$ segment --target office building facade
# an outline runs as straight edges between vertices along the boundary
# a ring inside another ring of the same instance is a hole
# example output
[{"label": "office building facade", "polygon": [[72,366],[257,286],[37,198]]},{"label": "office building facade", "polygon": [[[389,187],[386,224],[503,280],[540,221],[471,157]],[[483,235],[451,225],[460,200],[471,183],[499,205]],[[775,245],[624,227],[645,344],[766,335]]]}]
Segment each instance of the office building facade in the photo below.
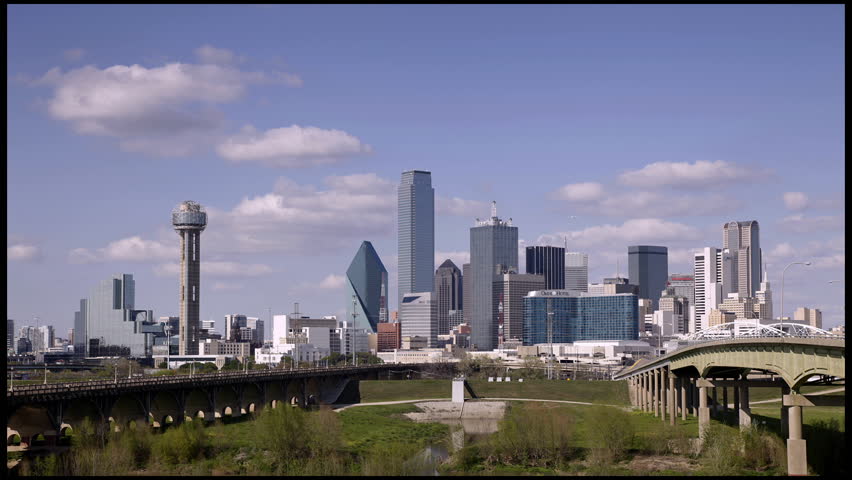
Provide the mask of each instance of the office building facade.
[{"label": "office building facade", "polygon": [[469,323],[472,310],[471,295],[472,291],[471,282],[472,278],[470,266],[470,263],[465,263],[462,267],[462,283],[463,287],[462,298],[462,307],[463,323]]},{"label": "office building facade", "polygon": [[401,348],[401,323],[378,323],[377,340],[377,351],[391,351]]},{"label": "office building facade", "polygon": [[531,291],[545,290],[547,281],[545,275],[535,274],[521,274],[503,269],[501,273],[495,276],[493,287],[494,300],[493,305],[493,315],[497,318],[498,348],[507,342],[520,342],[523,338],[524,314],[524,299]]},{"label": "office building facade", "polygon": [[427,171],[413,170],[403,172],[398,190],[398,298],[400,303],[405,293],[430,291],[433,287],[433,277],[435,261],[434,256],[435,237],[434,232],[434,190],[431,184],[431,173]]},{"label": "office building facade", "polygon": [[793,319],[795,322],[799,322],[818,328],[822,329],[822,312],[818,309],[813,309],[804,307],[800,307],[795,310]]},{"label": "office building facade", "polygon": [[417,336],[426,338],[428,348],[434,348],[437,344],[438,327],[437,312],[437,304],[433,300],[432,292],[417,292],[406,294],[403,298],[400,311],[401,319],[401,335],[413,337]]},{"label": "office building facade", "polygon": [[463,283],[462,272],[451,260],[447,259],[441,265],[435,272],[433,293],[435,294],[435,301],[437,305],[438,325],[438,334],[443,335],[448,334],[450,329],[449,311],[462,311],[463,307]]},{"label": "office building facade", "polygon": [[665,288],[668,277],[668,264],[667,247],[659,246],[638,245],[628,247],[628,275],[631,282],[639,287],[639,298],[651,298],[655,303],[659,300],[661,293]]},{"label": "office building facade", "polygon": [[154,337],[164,335],[162,324],[155,321],[152,310],[140,310],[135,308],[135,283],[132,274],[116,274],[98,284],[91,292],[85,302],[81,301],[81,311],[79,317],[75,314],[75,321],[80,319],[80,325],[75,330],[75,343],[79,346],[82,341],[86,356],[126,356],[141,357],[150,356]]},{"label": "office building facade", "polygon": [[387,271],[370,241],[363,241],[358,251],[349,266],[346,273],[346,296],[344,300],[347,307],[346,321],[358,328],[369,329],[372,333],[376,332],[378,323],[387,321]]},{"label": "office building facade", "polygon": [[526,248],[525,252],[526,260],[526,274],[534,274],[544,276],[545,282],[545,289],[565,289],[565,250],[563,247],[545,246],[531,246]]},{"label": "office building facade", "polygon": [[[595,295],[567,290],[531,291],[524,299],[524,318],[523,345],[531,345],[549,343],[571,343],[582,340],[634,340],[638,338],[637,312],[638,304],[636,294]],[[552,339],[548,339],[548,312],[552,312]]]},{"label": "office building facade", "polygon": [[15,348],[14,342],[15,338],[14,327],[14,319],[7,319],[7,351],[14,350]]},{"label": "office building facade", "polygon": [[588,292],[588,273],[589,269],[588,262],[588,254],[577,252],[565,252],[565,289],[584,292]]},{"label": "office building facade", "polygon": [[759,289],[762,276],[761,268],[762,262],[762,255],[759,238],[759,225],[756,220],[748,221],[733,221],[726,223],[723,227],[723,249],[729,249],[734,258],[735,274],[731,292],[736,292],[742,297],[753,297]]},{"label": "office building facade", "polygon": [[477,226],[470,228],[471,284],[471,306],[470,325],[472,330],[471,339],[474,350],[493,350],[497,345],[497,320],[493,313],[493,278],[498,264],[517,271],[518,265],[518,228],[511,225],[511,219],[504,221],[497,217],[496,202],[492,202],[491,217],[483,221],[477,220]]}]

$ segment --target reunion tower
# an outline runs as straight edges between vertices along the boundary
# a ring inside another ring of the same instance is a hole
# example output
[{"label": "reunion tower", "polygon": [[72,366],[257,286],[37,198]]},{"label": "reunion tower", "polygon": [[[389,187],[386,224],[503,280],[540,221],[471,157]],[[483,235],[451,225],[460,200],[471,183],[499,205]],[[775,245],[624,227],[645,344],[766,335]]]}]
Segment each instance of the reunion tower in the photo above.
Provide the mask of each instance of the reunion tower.
[{"label": "reunion tower", "polygon": [[198,348],[200,320],[199,307],[200,285],[200,234],[206,228],[207,216],[204,209],[200,204],[193,201],[184,201],[172,211],[172,223],[181,240],[180,291],[179,336],[179,355],[198,355]]}]

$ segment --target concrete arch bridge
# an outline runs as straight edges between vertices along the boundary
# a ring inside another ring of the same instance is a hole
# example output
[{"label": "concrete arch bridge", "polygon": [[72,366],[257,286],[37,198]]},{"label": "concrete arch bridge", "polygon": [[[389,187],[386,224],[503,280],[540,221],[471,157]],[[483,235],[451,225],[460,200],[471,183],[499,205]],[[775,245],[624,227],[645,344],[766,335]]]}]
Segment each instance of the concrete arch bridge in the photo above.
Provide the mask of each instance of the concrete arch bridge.
[{"label": "concrete arch bridge", "polygon": [[[751,425],[751,413],[749,405],[749,388],[777,388],[782,397],[781,422],[784,435],[790,435],[787,441],[788,469],[789,474],[807,474],[806,444],[802,436],[802,406],[844,406],[845,396],[803,395],[798,392],[804,384],[845,385],[845,338],[807,338],[786,336],[772,338],[736,338],[705,342],[680,349],[659,358],[644,360],[622,370],[613,376],[613,380],[626,380],[629,384],[630,400],[635,407],[654,414],[674,424],[678,415],[683,419],[689,414],[698,416],[699,423],[699,436],[703,437],[711,416],[726,414],[728,409],[727,388],[733,388],[733,403],[741,428]],[[720,404],[717,389],[723,388],[723,397]]]}]

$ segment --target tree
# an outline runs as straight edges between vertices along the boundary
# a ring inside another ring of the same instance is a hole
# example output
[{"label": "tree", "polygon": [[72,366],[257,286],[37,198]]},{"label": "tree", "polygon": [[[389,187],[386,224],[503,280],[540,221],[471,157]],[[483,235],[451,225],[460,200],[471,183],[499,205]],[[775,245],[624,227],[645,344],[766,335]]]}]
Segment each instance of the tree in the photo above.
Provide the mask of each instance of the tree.
[{"label": "tree", "polygon": [[163,361],[158,366],[159,369],[164,369],[168,368],[167,362]]}]

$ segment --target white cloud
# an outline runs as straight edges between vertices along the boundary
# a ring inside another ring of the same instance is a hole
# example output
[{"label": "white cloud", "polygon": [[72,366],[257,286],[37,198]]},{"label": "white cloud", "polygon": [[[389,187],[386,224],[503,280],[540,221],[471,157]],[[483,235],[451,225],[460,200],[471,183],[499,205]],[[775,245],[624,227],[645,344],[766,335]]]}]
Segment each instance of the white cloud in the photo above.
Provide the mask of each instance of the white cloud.
[{"label": "white cloud", "polygon": [[73,62],[82,59],[86,55],[86,51],[81,48],[71,48],[73,49],[68,49],[63,52],[63,56],[66,61]]},{"label": "white cloud", "polygon": [[341,275],[329,274],[319,284],[319,288],[324,289],[338,289],[342,288],[345,284],[345,277]]},{"label": "white cloud", "polygon": [[40,260],[42,256],[40,248],[34,245],[18,243],[19,244],[7,245],[7,261],[12,261],[31,262]]},{"label": "white cloud", "polygon": [[779,222],[779,226],[785,230],[798,233],[810,233],[824,231],[843,230],[845,226],[845,215],[840,215],[818,216],[808,217],[801,213],[785,217]]},{"label": "white cloud", "polygon": [[450,251],[446,252],[440,251],[435,251],[435,258],[436,261],[435,270],[445,261],[449,259],[461,270],[463,265],[470,262],[470,254],[466,251]]},{"label": "white cloud", "polygon": [[[161,140],[174,140],[182,136],[183,144],[194,138],[188,134],[217,131],[223,124],[223,116],[214,106],[235,101],[243,97],[249,85],[274,83],[288,85],[301,84],[301,80],[292,74],[242,71],[232,66],[212,63],[206,64],[169,63],[162,66],[149,68],[139,65],[116,65],[101,69],[91,65],[63,72],[60,68],[54,68],[30,85],[46,85],[53,88],[53,95],[47,102],[47,111],[53,118],[70,123],[76,132],[82,134],[111,136],[120,139],[125,149],[159,153],[155,143]],[[207,57],[228,56],[222,51],[207,51]],[[175,154],[181,148],[171,145],[165,151]],[[206,145],[215,143],[206,137],[198,141]],[[183,151],[193,150],[184,146]]]},{"label": "white cloud", "polygon": [[233,291],[242,290],[244,287],[244,285],[239,283],[215,282],[212,287],[212,291]]},{"label": "white cloud", "polygon": [[554,193],[554,198],[576,202],[589,202],[597,200],[604,196],[604,190],[602,184],[595,182],[585,182],[581,183],[569,184],[562,187]]},{"label": "white cloud", "polygon": [[742,166],[730,162],[719,160],[714,162],[706,161],[698,161],[694,163],[682,162],[657,162],[649,164],[639,170],[625,172],[618,176],[618,181],[625,185],[643,188],[666,186],[685,188],[711,188],[737,182],[756,182],[765,178],[770,172]]},{"label": "white cloud", "polygon": [[485,202],[474,200],[469,200],[456,197],[451,198],[447,197],[437,196],[435,199],[435,208],[436,214],[442,214],[460,216],[474,216],[483,214],[483,212],[488,212],[489,205]]},{"label": "white cloud", "polygon": [[667,221],[656,218],[629,219],[621,225],[614,225],[608,224],[589,227],[582,230],[541,235],[538,239],[539,244],[561,245],[563,237],[567,237],[569,246],[571,250],[615,244],[622,245],[637,244],[645,243],[652,244],[667,244],[664,242],[687,242],[699,240],[702,236],[697,228],[680,223]]},{"label": "white cloud", "polygon": [[805,193],[801,192],[787,192],[783,194],[783,199],[786,207],[791,210],[801,210],[805,209],[808,205],[808,197]]},{"label": "white cloud", "polygon": [[238,134],[227,139],[217,146],[217,151],[223,157],[234,162],[257,162],[280,167],[297,167],[336,163],[346,156],[370,153],[372,148],[355,137],[341,130],[326,130],[311,126],[303,127],[296,125],[259,132],[249,124]]},{"label": "white cloud", "polygon": [[[202,261],[200,267],[203,276],[224,277],[253,277],[260,276],[272,273],[272,268],[264,264],[246,264],[229,261]],[[180,274],[180,264],[175,262],[156,265],[153,272],[158,276],[174,276]]]},{"label": "white cloud", "polygon": [[207,64],[212,64],[229,65],[243,59],[237,57],[231,50],[217,48],[210,45],[203,45],[195,50],[195,53],[200,63]]},{"label": "white cloud", "polygon": [[813,240],[804,244],[794,245],[788,242],[780,243],[770,250],[764,252],[765,261],[772,271],[785,267],[787,263],[792,261],[811,262],[810,268],[821,269],[844,268],[845,264],[845,237],[841,236],[825,240]]},{"label": "white cloud", "polygon": [[775,247],[768,252],[769,259],[783,258],[792,257],[795,253],[795,248],[789,243],[785,242],[775,246]]},{"label": "white cloud", "polygon": [[93,250],[82,248],[73,249],[69,254],[69,262],[74,263],[87,263],[111,261],[145,262],[173,258],[177,258],[179,254],[179,248],[177,244],[167,244],[153,240],[145,240],[138,236],[134,236],[110,242],[106,247]]}]

